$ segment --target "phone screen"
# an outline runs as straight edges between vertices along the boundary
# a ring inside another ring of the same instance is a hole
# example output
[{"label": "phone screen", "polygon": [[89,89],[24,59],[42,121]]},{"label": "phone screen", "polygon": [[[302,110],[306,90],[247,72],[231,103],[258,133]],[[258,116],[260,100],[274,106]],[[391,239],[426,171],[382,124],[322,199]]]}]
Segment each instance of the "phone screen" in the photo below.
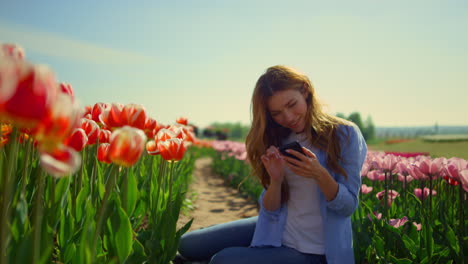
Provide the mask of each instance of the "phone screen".
[{"label": "phone screen", "polygon": [[301,154],[305,155],[299,142],[295,141],[290,143],[289,143],[282,146],[279,149],[282,154],[286,156],[294,158],[298,160],[300,159],[291,154],[286,152],[287,149],[292,149],[296,151],[301,153]]}]

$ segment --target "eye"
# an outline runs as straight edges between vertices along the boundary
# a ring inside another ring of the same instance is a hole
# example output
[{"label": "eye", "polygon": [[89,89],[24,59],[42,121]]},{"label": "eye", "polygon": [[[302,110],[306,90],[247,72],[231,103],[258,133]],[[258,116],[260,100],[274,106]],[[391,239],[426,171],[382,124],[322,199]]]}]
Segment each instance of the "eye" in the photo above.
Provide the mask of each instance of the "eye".
[{"label": "eye", "polygon": [[273,112],[275,113],[270,113],[272,117],[278,116],[280,114],[277,112]]},{"label": "eye", "polygon": [[293,108],[297,103],[298,102],[294,102],[290,104],[289,107],[289,108]]}]

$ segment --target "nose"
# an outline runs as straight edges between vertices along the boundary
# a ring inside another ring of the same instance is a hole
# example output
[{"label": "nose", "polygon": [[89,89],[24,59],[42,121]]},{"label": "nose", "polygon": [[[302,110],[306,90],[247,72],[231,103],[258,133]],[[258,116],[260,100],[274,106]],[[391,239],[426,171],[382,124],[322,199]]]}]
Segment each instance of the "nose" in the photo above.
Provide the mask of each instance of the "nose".
[{"label": "nose", "polygon": [[290,111],[285,111],[284,114],[283,119],[284,117],[284,121],[287,123],[289,123],[293,120],[293,116],[294,116],[292,112]]}]

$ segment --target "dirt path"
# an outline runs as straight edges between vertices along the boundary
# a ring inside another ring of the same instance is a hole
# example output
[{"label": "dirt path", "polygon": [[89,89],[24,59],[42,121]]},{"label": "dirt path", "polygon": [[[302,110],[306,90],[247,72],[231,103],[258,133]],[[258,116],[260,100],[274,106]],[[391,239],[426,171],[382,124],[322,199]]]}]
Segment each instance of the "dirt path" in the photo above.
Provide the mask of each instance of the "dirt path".
[{"label": "dirt path", "polygon": [[194,178],[187,197],[193,197],[194,201],[194,209],[187,214],[181,213],[179,220],[179,226],[183,225],[192,218],[195,218],[190,229],[193,230],[217,224],[257,215],[258,214],[257,203],[251,199],[247,199],[240,194],[236,189],[225,184],[224,180],[221,176],[214,174],[211,168],[211,158],[204,157],[195,161]]}]

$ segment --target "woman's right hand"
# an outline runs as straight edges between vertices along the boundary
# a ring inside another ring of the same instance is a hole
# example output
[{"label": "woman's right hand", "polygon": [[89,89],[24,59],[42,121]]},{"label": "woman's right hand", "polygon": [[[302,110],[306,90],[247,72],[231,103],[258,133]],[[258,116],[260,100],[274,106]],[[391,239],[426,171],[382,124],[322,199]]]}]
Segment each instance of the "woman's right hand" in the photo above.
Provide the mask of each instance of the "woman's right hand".
[{"label": "woman's right hand", "polygon": [[286,165],[286,161],[284,160],[280,154],[279,149],[274,146],[270,146],[267,150],[265,154],[261,156],[261,159],[270,177],[270,179],[271,183],[275,183],[280,184],[283,182],[285,171],[284,169]]}]

